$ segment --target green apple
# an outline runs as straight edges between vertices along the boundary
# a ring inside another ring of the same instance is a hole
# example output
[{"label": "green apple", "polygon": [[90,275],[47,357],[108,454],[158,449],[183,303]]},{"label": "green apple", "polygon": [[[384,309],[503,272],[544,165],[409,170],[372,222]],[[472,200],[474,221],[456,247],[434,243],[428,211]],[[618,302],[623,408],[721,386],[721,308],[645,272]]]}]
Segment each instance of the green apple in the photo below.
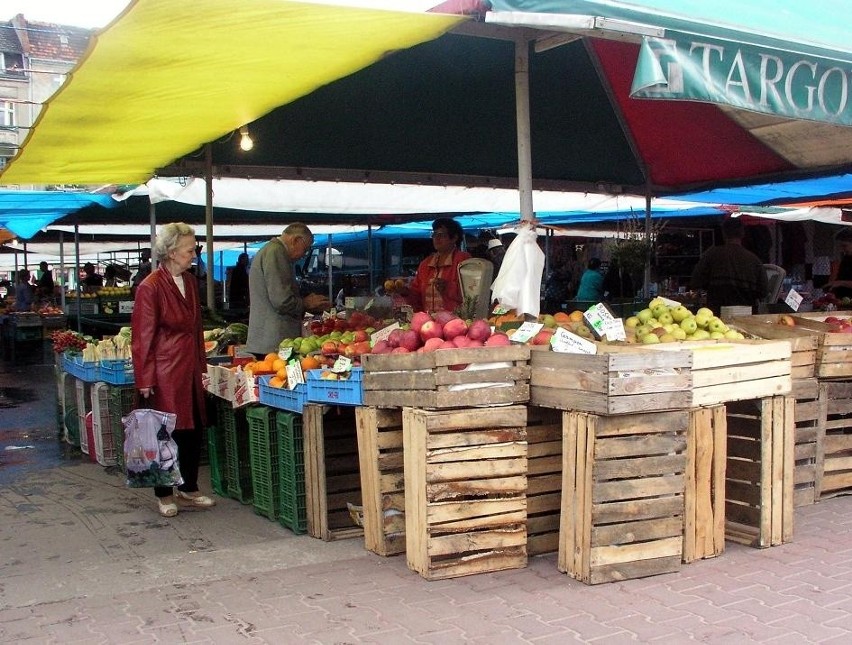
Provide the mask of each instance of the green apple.
[{"label": "green apple", "polygon": [[661,303],[651,308],[653,316],[659,320],[663,314],[668,314],[670,309],[667,305]]},{"label": "green apple", "polygon": [[557,328],[557,322],[553,315],[547,314],[543,316],[541,321],[545,328]]},{"label": "green apple", "polygon": [[710,309],[706,307],[702,307],[696,311],[696,315],[700,314],[704,314],[705,315],[709,318],[711,318],[715,316],[714,312]]},{"label": "green apple", "polygon": [[676,336],[672,333],[667,333],[660,337],[660,342],[663,343],[668,343],[675,342],[678,340]]},{"label": "green apple", "polygon": [[679,323],[692,315],[689,309],[682,305],[679,305],[672,310],[671,313],[674,321]]},{"label": "green apple", "polygon": [[707,330],[701,329],[697,329],[692,335],[692,340],[706,340],[710,338],[710,334]]},{"label": "green apple", "polygon": [[693,334],[698,328],[698,325],[695,316],[690,316],[680,322],[680,328],[684,330],[687,335]]},{"label": "green apple", "polygon": [[663,312],[658,316],[656,316],[659,322],[663,325],[672,324],[674,321],[672,314],[670,311],[667,310]]},{"label": "green apple", "polygon": [[648,307],[649,308],[653,310],[656,306],[662,305],[665,306],[665,302],[663,298],[659,297],[655,297],[649,302]]},{"label": "green apple", "polygon": [[712,340],[716,340],[723,339],[725,338],[725,334],[723,332],[715,331],[714,332],[710,332],[710,334],[709,338]]},{"label": "green apple", "polygon": [[637,312],[636,316],[641,323],[646,323],[653,317],[653,313],[651,309],[647,308]]},{"label": "green apple", "polygon": [[732,340],[740,340],[744,339],[744,335],[740,332],[735,330],[730,329],[724,333],[724,338]]},{"label": "green apple", "polygon": [[647,324],[653,328],[655,328],[662,327],[662,323],[660,323],[657,319],[653,318],[649,320]]},{"label": "green apple", "polygon": [[668,333],[672,333],[676,327],[677,328],[679,327],[673,323],[666,323],[668,324],[663,324],[663,329]]},{"label": "green apple", "polygon": [[650,333],[645,335],[640,338],[640,342],[643,344],[655,344],[660,342],[660,337],[652,333]]},{"label": "green apple", "polygon": [[728,330],[727,325],[719,318],[715,316],[709,320],[707,326],[707,330],[711,332],[719,332],[723,333]]},{"label": "green apple", "polygon": [[685,340],[687,337],[687,333],[682,327],[677,327],[672,331],[672,335],[678,340]]},{"label": "green apple", "polygon": [[638,327],[641,323],[641,322],[637,316],[630,316],[624,320],[624,325],[626,329],[634,328]]},{"label": "green apple", "polygon": [[709,322],[712,317],[706,313],[706,310],[699,310],[694,317],[696,324],[699,329],[706,329]]}]

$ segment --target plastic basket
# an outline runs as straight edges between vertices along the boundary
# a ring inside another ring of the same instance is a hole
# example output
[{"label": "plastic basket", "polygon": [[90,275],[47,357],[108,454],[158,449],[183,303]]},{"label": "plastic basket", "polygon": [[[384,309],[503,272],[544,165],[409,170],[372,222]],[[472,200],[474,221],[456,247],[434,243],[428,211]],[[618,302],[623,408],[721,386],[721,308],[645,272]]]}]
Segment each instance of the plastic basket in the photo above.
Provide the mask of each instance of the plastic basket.
[{"label": "plastic basket", "polygon": [[98,379],[113,385],[125,385],[134,383],[134,376],[132,363],[130,359],[124,359],[120,360],[102,360],[98,366]]},{"label": "plastic basket", "polygon": [[113,446],[116,446],[115,455],[116,465],[124,471],[124,428],[122,417],[126,416],[135,407],[136,401],[136,390],[132,387],[111,387],[109,390],[109,410],[111,421],[111,428],[113,436]]},{"label": "plastic basket", "polygon": [[350,405],[357,406],[363,404],[363,390],[362,386],[363,376],[363,368],[358,367],[351,370],[349,378],[345,380],[328,380],[319,378],[323,370],[311,370],[307,371],[308,401],[334,405]]},{"label": "plastic basket", "polygon": [[[91,394],[92,400],[92,410],[94,453],[96,462],[104,466],[112,466],[116,464],[116,449],[112,424],[112,416],[110,412],[110,387],[107,383],[99,382],[93,385]],[[92,446],[90,445],[90,456]]]},{"label": "plastic basket", "polygon": [[75,355],[71,361],[67,366],[67,371],[79,379],[90,383],[98,380],[98,364],[95,362],[84,362],[81,356]]},{"label": "plastic basket", "polygon": [[73,404],[66,409],[64,416],[64,422],[65,438],[66,442],[75,447],[79,447],[80,443],[79,420],[76,407]]},{"label": "plastic basket", "polygon": [[207,442],[211,484],[213,492],[220,496],[224,497],[228,497],[228,486],[226,474],[226,461],[225,440],[224,435],[217,426],[207,426]]},{"label": "plastic basket", "polygon": [[76,377],[75,383],[76,393],[76,407],[78,420],[79,436],[79,445],[81,450],[84,454],[89,455],[94,446],[90,447],[86,430],[86,416],[91,410],[91,384]]},{"label": "plastic basket", "polygon": [[[60,429],[61,434],[64,441],[72,445],[79,445],[78,424],[76,417],[76,378],[72,375],[66,372],[60,372],[58,379],[58,393],[59,405]],[[75,429],[75,434],[73,440],[70,435],[67,422],[71,409],[74,413],[69,417],[73,419],[73,425]]]},{"label": "plastic basket", "polygon": [[244,504],[251,504],[253,496],[249,447],[249,437],[245,408],[233,408],[231,403],[220,399],[217,403],[217,420],[219,428],[223,432],[225,440],[226,464],[225,474],[228,484],[228,495]]},{"label": "plastic basket", "polygon": [[279,445],[275,419],[276,411],[269,407],[261,405],[246,408],[246,417],[248,425],[253,497],[253,505],[255,512],[273,521],[278,518],[280,493],[279,488]]},{"label": "plastic basket", "polygon": [[259,392],[259,402],[264,405],[278,409],[294,412],[301,413],[305,404],[308,402],[308,388],[307,384],[298,384],[294,389],[270,387],[269,383],[272,377],[271,375],[259,376],[258,384]]},{"label": "plastic basket", "polygon": [[306,493],[304,459],[303,424],[301,415],[287,412],[278,412],[276,418],[276,425],[279,443],[279,460],[280,500],[279,523],[297,534],[306,533],[307,526]]}]

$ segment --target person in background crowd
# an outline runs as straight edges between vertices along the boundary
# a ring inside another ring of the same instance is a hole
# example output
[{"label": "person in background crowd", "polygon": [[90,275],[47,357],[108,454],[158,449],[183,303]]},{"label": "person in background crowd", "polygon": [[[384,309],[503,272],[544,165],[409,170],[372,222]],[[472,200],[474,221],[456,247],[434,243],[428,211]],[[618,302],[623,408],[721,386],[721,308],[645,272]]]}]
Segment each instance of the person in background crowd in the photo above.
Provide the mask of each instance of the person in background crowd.
[{"label": "person in background crowd", "polygon": [[117,286],[117,273],[115,265],[110,264],[106,266],[104,276],[104,286],[109,287],[113,287]]},{"label": "person in background crowd", "polygon": [[208,508],[215,505],[215,501],[198,490],[198,475],[203,429],[206,424],[206,409],[202,375],[207,369],[197,282],[189,271],[194,254],[195,240],[194,230],[185,223],[171,223],[162,227],[155,241],[154,253],[159,265],[137,288],[131,322],[133,330],[131,345],[135,384],[140,396],[154,409],[175,414],[177,418],[173,437],[178,447],[178,463],[184,483],[176,488],[158,487],[154,489],[160,515],[173,518],[178,512],[178,503],[197,508]]},{"label": "person in background crowd", "polygon": [[832,265],[829,280],[823,287],[824,291],[829,291],[839,298],[852,297],[852,231],[845,229],[838,233],[835,239],[839,247],[841,258],[839,262]]},{"label": "person in background crowd", "polygon": [[599,258],[591,258],[588,263],[587,268],[582,274],[575,299],[581,301],[600,302],[603,297],[603,285],[604,277],[601,271],[601,262]]},{"label": "person in background crowd", "polygon": [[197,278],[202,279],[206,277],[206,266],[203,257],[203,245],[198,244],[195,249],[195,254],[196,258],[193,262],[194,271]]},{"label": "person in background crowd", "polygon": [[293,223],[286,227],[281,236],[272,239],[254,256],[249,273],[249,293],[250,303],[248,333],[246,349],[259,357],[271,352],[277,352],[279,344],[283,339],[298,337],[302,331],[302,319],[305,311],[320,310],[331,306],[327,297],[317,294],[309,294],[301,298],[294,263],[305,256],[313,245],[313,234],[304,223]]},{"label": "person in background crowd", "polygon": [[765,268],[758,256],[743,247],[744,228],[740,218],[729,218],[722,223],[723,244],[712,247],[701,256],[693,272],[691,280],[691,289],[705,289],[707,296],[707,306],[718,316],[722,306],[749,306],[753,308],[768,295],[769,284]]},{"label": "person in background crowd", "polygon": [[603,283],[604,296],[608,301],[617,298],[631,298],[635,295],[635,291],[632,278],[627,270],[621,268],[618,260],[612,259],[609,264]]},{"label": "person in background crowd", "polygon": [[421,262],[413,279],[409,285],[406,297],[408,302],[414,309],[432,312],[442,310],[453,311],[461,305],[463,300],[458,277],[458,264],[471,257],[470,253],[460,250],[460,245],[463,239],[463,231],[459,223],[450,218],[437,218],[432,225],[432,238],[435,251]]},{"label": "person in background crowd", "polygon": [[52,273],[46,261],[42,261],[39,267],[41,272],[37,282],[36,292],[38,297],[45,298],[53,298],[55,286]]},{"label": "person in background crowd", "polygon": [[241,253],[238,257],[236,265],[232,268],[229,285],[228,294],[229,306],[233,309],[247,309],[249,305],[249,257],[247,253]]},{"label": "person in background crowd", "polygon": [[556,312],[561,311],[569,298],[569,289],[571,281],[571,273],[567,264],[560,263],[556,263],[550,272],[545,282],[545,293],[544,312]]},{"label": "person in background crowd", "polygon": [[501,240],[493,231],[484,230],[479,233],[479,239],[485,243],[487,250],[486,259],[489,259],[493,265],[493,275],[495,279],[498,275],[505,255],[505,248]]},{"label": "person in background crowd", "polygon": [[85,263],[83,268],[85,275],[82,281],[82,284],[88,287],[98,287],[103,286],[103,278],[100,274],[96,273],[94,265],[90,262]]},{"label": "person in background crowd", "polygon": [[15,310],[20,312],[31,311],[34,299],[34,290],[31,281],[31,275],[29,269],[18,269],[15,290]]},{"label": "person in background crowd", "polygon": [[149,275],[152,269],[151,256],[151,250],[146,248],[141,250],[140,255],[140,261],[137,272],[134,275],[132,279],[131,284],[133,291]]}]

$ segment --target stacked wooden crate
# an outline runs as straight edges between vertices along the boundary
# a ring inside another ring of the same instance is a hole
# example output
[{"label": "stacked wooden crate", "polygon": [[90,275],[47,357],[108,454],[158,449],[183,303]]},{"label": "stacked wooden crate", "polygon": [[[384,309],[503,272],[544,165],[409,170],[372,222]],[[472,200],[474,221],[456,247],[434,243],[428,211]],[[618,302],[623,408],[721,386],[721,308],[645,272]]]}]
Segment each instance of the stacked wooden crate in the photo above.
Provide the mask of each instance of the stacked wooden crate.
[{"label": "stacked wooden crate", "polygon": [[560,411],[530,405],[527,409],[527,440],[528,458],[527,491],[527,551],[530,556],[558,551],[562,492],[562,415]]},{"label": "stacked wooden crate", "polygon": [[527,477],[526,406],[511,406],[499,408],[440,410],[403,408],[406,545],[407,566],[427,579],[439,579],[527,566]]},{"label": "stacked wooden crate", "polygon": [[852,381],[823,381],[821,385],[821,394],[825,400],[825,435],[822,448],[823,458],[823,471],[818,487],[819,498],[826,498],[852,492]]}]

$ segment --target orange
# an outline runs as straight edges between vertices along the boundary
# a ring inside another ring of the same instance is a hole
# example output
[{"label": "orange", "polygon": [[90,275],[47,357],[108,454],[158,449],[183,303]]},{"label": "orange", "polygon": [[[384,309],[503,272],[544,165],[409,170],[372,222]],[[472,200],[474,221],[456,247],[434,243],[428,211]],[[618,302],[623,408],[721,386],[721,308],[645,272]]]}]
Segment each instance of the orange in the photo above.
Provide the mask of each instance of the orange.
[{"label": "orange", "polygon": [[567,322],[571,321],[570,315],[562,311],[559,311],[553,315],[555,322]]},{"label": "orange", "polygon": [[278,371],[285,367],[286,365],[285,361],[279,358],[276,358],[276,359],[272,361],[272,369]]},{"label": "orange", "polygon": [[579,310],[573,310],[569,316],[569,320],[573,322],[581,322],[584,318],[583,312]]},{"label": "orange", "polygon": [[258,372],[269,372],[273,371],[271,362],[264,359],[263,361],[258,361],[254,366],[253,371]]},{"label": "orange", "polygon": [[286,382],[287,378],[287,372],[285,367],[282,367],[276,371],[276,376],[280,378]]},{"label": "orange", "polygon": [[272,352],[268,354],[264,357],[264,361],[269,362],[270,364],[274,362],[275,360],[279,358],[277,353]]},{"label": "orange", "polygon": [[317,369],[321,366],[319,360],[314,356],[305,356],[300,362],[303,372],[311,369]]},{"label": "orange", "polygon": [[270,379],[269,384],[272,387],[279,388],[283,387],[285,383],[283,379],[276,375]]}]

